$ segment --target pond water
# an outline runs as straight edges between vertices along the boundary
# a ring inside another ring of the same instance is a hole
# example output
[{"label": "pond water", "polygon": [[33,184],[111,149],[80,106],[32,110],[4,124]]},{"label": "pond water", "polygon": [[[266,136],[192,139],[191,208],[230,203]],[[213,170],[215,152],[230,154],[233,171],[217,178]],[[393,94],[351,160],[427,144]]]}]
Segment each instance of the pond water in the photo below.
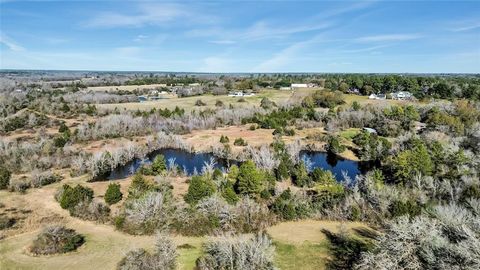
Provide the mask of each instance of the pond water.
[{"label": "pond water", "polygon": [[[237,161],[229,161],[217,158],[211,153],[191,153],[183,150],[175,149],[162,149],[150,153],[144,160],[136,159],[123,166],[118,167],[109,174],[107,178],[109,180],[121,179],[129,176],[135,173],[142,164],[150,164],[158,154],[164,155],[168,165],[170,159],[174,159],[177,166],[179,167],[189,175],[193,174],[196,171],[200,173],[204,165],[209,162],[213,158],[215,161],[215,168],[223,169],[227,169],[230,165],[235,164],[239,165]],[[342,170],[343,171],[354,180],[356,175],[361,173],[361,169],[358,162],[339,158],[334,155],[330,155],[325,152],[306,151],[302,151],[299,156],[303,159],[307,158],[311,161],[312,169],[319,167],[323,169],[332,171],[338,181],[343,180]]]},{"label": "pond water", "polygon": [[338,182],[344,180],[343,173],[344,171],[353,181],[355,178],[355,176],[362,173],[362,170],[359,162],[345,159],[339,157],[333,154],[330,154],[326,152],[310,151],[300,151],[300,158],[303,159],[308,158],[311,163],[311,169],[318,167],[322,168],[322,169],[331,171],[335,176]]}]

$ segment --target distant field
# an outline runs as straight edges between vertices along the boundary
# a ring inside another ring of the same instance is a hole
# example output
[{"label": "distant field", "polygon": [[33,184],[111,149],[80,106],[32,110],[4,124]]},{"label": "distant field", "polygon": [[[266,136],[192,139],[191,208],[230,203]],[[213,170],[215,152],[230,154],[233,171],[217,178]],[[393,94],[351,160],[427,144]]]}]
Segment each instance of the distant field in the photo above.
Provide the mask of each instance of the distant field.
[{"label": "distant field", "polygon": [[104,86],[88,87],[87,90],[92,91],[117,91],[121,90],[126,91],[133,91],[137,89],[139,90],[146,89],[153,89],[157,87],[164,87],[167,85],[163,84],[152,84],[150,85],[132,85],[112,86]]},{"label": "distant field", "polygon": [[[293,99],[306,95],[315,90],[311,89],[303,89],[294,91],[282,90],[274,90],[266,89],[253,96],[244,98],[246,102],[237,102],[242,98],[238,97],[232,97],[225,95],[213,96],[215,95],[207,95],[179,98],[175,97],[167,99],[162,99],[154,101],[150,101],[139,103],[104,104],[97,105],[97,108],[102,109],[108,109],[112,110],[116,108],[123,110],[150,110],[154,108],[158,109],[163,108],[173,109],[177,106],[187,110],[207,108],[214,108],[217,101],[218,100],[222,101],[227,107],[231,104],[236,107],[254,105],[259,106],[262,98],[266,97],[273,101],[278,103],[285,102],[292,98]],[[200,99],[207,105],[205,106],[195,106],[195,102]]]},{"label": "distant field", "polygon": [[[286,102],[290,100],[300,100],[307,95],[321,88],[304,88],[295,90],[284,90],[264,89],[254,96],[243,98],[247,102],[238,102],[241,98],[239,97],[232,97],[225,95],[220,95],[216,96],[209,94],[198,96],[194,96],[181,98],[171,95],[164,99],[152,101],[128,103],[100,104],[96,105],[98,109],[107,109],[112,110],[116,108],[120,110],[139,110],[144,111],[156,108],[158,109],[163,108],[173,109],[177,106],[187,110],[207,108],[214,108],[217,101],[222,101],[227,107],[231,104],[236,107],[245,106],[259,106],[262,98],[266,97],[277,103]],[[372,105],[405,104],[411,103],[410,101],[390,100],[371,100],[366,96],[362,96],[350,94],[344,94],[346,105],[350,105],[355,101],[362,105]],[[131,86],[126,86],[90,87],[87,89],[97,91],[108,91],[119,90],[132,91],[135,89],[153,88],[160,85],[133,85]],[[207,105],[205,106],[195,106],[195,102],[200,99]]]}]

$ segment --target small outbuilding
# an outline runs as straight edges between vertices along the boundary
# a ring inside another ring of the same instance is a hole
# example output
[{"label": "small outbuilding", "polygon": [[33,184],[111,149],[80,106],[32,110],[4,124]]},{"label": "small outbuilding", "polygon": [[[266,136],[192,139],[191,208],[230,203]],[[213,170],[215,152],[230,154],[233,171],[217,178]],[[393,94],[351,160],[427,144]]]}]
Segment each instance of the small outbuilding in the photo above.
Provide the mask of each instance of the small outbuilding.
[{"label": "small outbuilding", "polygon": [[377,131],[376,130],[372,128],[365,127],[362,129],[368,133],[373,134],[377,134]]}]

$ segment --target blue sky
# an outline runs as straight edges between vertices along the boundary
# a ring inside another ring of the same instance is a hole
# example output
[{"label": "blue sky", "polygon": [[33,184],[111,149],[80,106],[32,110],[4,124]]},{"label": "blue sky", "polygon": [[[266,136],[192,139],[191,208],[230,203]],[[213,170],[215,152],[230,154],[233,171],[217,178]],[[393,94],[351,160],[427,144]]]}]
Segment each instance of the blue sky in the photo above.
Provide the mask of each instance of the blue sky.
[{"label": "blue sky", "polygon": [[480,73],[480,1],[282,1],[104,1],[12,1],[0,0],[0,69],[137,70],[150,71],[235,72],[417,72],[421,73],[440,72]]}]

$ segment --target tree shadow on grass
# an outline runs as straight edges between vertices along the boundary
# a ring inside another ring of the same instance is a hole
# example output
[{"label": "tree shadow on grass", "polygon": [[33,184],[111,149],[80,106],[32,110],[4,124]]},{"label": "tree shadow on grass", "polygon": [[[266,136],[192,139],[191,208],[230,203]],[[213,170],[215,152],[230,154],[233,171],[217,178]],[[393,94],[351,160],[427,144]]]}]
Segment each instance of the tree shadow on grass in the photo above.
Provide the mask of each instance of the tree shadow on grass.
[{"label": "tree shadow on grass", "polygon": [[[322,229],[322,231],[327,237],[331,244],[331,259],[328,260],[327,265],[327,269],[353,269],[354,265],[359,261],[363,252],[370,250],[373,246],[371,242],[366,240],[361,239],[344,233],[334,233],[326,229]],[[366,233],[368,231],[362,231],[362,233]],[[368,233],[372,234],[371,232]]]}]

